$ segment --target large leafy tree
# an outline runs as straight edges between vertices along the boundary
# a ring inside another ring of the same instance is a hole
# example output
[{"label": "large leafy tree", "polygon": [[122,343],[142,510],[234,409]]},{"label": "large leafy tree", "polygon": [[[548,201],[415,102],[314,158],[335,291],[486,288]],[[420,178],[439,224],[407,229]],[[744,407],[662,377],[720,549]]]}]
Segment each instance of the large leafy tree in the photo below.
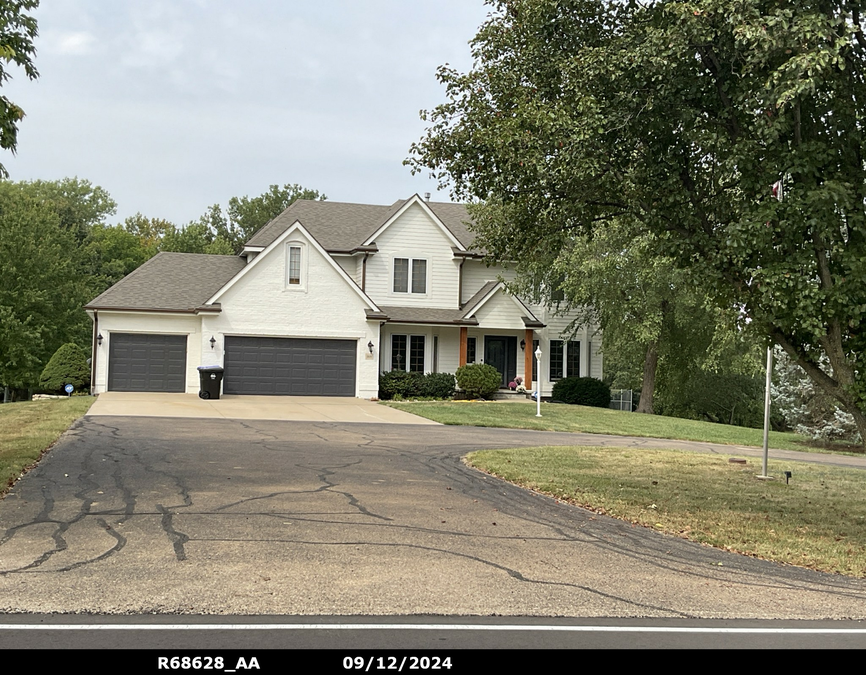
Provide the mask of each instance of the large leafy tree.
[{"label": "large leafy tree", "polygon": [[[9,80],[11,76],[8,68],[13,63],[23,69],[27,77],[33,80],[39,76],[33,62],[35,51],[33,41],[37,34],[37,20],[28,13],[38,8],[38,0],[3,0],[0,4],[0,84]],[[0,95],[0,147],[14,152],[17,147],[18,125],[24,116],[24,110],[4,96]],[[0,178],[7,178],[8,172],[0,163]]]},{"label": "large leafy tree", "polygon": [[[866,174],[863,157],[866,48],[858,3],[836,0],[696,0],[692,2],[608,3],[592,0],[501,0],[473,42],[476,66],[466,75],[444,68],[438,74],[447,87],[448,101],[427,116],[432,125],[409,159],[415,169],[430,168],[462,198],[484,202],[474,210],[482,244],[496,257],[521,260],[552,257],[572,233],[589,235],[617,219],[627,218],[637,232],[655,236],[658,252],[688,271],[722,308],[739,310],[742,324],[778,344],[851,415],[866,438],[866,375],[862,321],[866,308]],[[775,200],[769,187],[781,180],[785,196]]]},{"label": "large leafy tree", "polygon": [[78,271],[70,252],[75,250],[76,241],[73,233],[61,226],[59,217],[49,206],[28,196],[9,183],[0,183],[0,268],[3,272],[0,276],[0,383],[5,387],[24,389],[36,385],[44,365],[59,346],[72,338],[85,294]]},{"label": "large leafy tree", "polygon": [[315,190],[308,189],[296,184],[286,184],[281,187],[277,185],[271,185],[265,193],[256,197],[231,197],[226,214],[219,205],[210,206],[196,224],[205,226],[214,236],[214,240],[226,241],[236,254],[241,251],[245,242],[251,238],[257,231],[298,199],[323,200],[327,197]]}]

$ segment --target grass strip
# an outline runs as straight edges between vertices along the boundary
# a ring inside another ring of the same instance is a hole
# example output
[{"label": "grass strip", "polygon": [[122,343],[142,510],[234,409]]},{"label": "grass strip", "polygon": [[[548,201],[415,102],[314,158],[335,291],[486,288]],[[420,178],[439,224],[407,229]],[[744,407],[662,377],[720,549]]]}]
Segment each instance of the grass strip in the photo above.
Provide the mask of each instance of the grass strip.
[{"label": "grass strip", "polygon": [[9,487],[28,467],[32,466],[72,423],[86,413],[96,398],[88,396],[75,396],[59,399],[52,399],[0,404],[0,496],[6,493]]},{"label": "grass strip", "polygon": [[[475,451],[466,457],[469,464],[502,479],[582,507],[662,532],[734,552],[822,571],[862,577],[866,576],[866,477],[863,471],[798,462],[770,461],[768,472],[778,478],[772,481],[757,480],[761,460],[749,458],[746,465],[729,463],[727,457],[670,450],[575,446]],[[784,470],[793,472],[790,484],[785,483]]]},{"label": "grass strip", "polygon": [[[388,401],[387,405],[448,425],[512,428],[568,432],[576,432],[699,441],[721,444],[762,447],[763,441],[763,430],[700,421],[619,411],[604,408],[542,403],[542,418],[536,417],[536,404],[531,402],[491,401],[448,401],[430,402],[414,401],[398,402]],[[792,433],[770,431],[771,448],[825,453],[829,450],[810,445],[805,437]],[[849,451],[851,446],[835,446]]]}]

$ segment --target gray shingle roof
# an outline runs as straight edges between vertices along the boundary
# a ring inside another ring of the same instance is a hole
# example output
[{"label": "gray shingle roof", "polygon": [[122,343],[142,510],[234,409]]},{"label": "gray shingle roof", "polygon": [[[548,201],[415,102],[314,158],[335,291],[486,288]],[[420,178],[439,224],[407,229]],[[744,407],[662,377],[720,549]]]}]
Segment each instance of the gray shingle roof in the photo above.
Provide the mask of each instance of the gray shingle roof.
[{"label": "gray shingle roof", "polygon": [[[256,233],[245,245],[264,248],[269,245],[298,220],[327,251],[348,251],[358,247],[402,207],[409,200],[400,200],[389,206],[382,206],[324,201],[298,200]],[[474,237],[463,222],[469,220],[465,205],[433,202],[426,202],[428,206],[464,247],[470,247]]]},{"label": "gray shingle roof", "polygon": [[161,252],[155,256],[85,306],[90,309],[116,308],[173,311],[191,311],[201,306],[245,266],[245,261],[240,257],[232,256]]}]

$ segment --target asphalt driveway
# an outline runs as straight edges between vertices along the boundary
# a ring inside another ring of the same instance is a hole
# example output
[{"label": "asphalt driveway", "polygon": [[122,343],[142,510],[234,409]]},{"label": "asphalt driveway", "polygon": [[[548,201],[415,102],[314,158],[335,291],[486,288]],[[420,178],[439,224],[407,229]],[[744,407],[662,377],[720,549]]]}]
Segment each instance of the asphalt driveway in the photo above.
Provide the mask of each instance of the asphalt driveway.
[{"label": "asphalt driveway", "polygon": [[576,442],[572,434],[459,427],[239,420],[88,416],[74,426],[38,467],[19,482],[0,506],[0,611],[150,613],[547,615],[552,616],[821,618],[866,617],[866,581],[812,572],[730,554],[593,514],[517,488],[463,466],[459,458],[471,449]]}]

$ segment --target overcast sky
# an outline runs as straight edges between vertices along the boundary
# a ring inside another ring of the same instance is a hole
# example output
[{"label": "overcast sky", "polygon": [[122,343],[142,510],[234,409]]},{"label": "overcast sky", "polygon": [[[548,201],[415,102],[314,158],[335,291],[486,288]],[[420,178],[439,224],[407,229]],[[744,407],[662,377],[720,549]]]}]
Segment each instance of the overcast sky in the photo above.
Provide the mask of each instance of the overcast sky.
[{"label": "overcast sky", "polygon": [[2,86],[2,93],[26,111],[20,126],[17,157],[3,151],[1,160],[14,180],[53,179],[77,176],[105,188],[119,205],[115,223],[137,212],[183,224],[200,216],[211,203],[225,204],[231,196],[258,196],[272,184],[296,183],[325,193],[330,200],[385,204],[430,190],[438,200],[449,200],[426,175],[413,177],[402,162],[425,128],[418,113],[444,101],[445,90],[435,79],[437,66],[447,63],[464,72],[471,66],[469,43],[490,10],[481,0],[148,0],[44,0],[35,14],[39,24],[35,64],[41,76],[31,83],[20,69],[12,69],[12,80]]}]

